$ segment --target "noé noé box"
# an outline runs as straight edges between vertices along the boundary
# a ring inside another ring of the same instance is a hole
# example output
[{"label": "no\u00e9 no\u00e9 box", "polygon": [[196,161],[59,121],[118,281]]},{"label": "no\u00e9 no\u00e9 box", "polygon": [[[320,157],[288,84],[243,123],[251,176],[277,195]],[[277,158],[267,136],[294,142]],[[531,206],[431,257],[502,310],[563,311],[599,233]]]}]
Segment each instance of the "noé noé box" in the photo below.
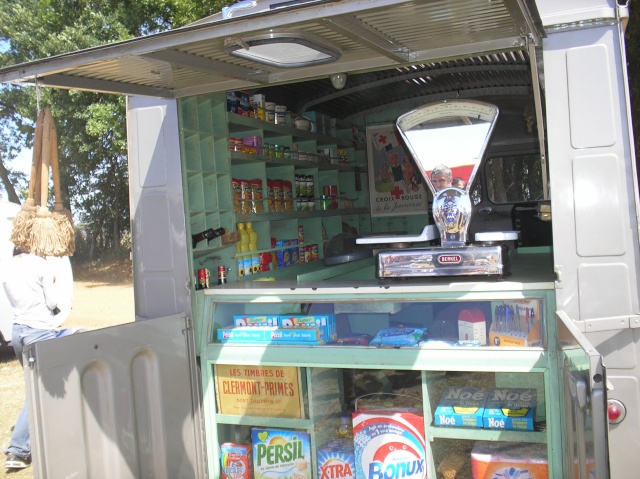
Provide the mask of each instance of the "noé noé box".
[{"label": "no\u00e9 no\u00e9 box", "polygon": [[426,445],[425,440],[424,417],[418,410],[399,410],[395,408],[383,409],[377,410],[356,410],[353,415],[354,448],[356,469],[355,474],[356,479],[385,478],[396,479],[424,479],[426,475]]},{"label": "no\u00e9 no\u00e9 box", "polygon": [[311,458],[310,435],[302,431],[265,428],[252,428],[253,467],[254,479],[312,479],[312,465]]},{"label": "no\u00e9 no\u00e9 box", "polygon": [[490,390],[484,412],[483,419],[484,428],[495,429],[518,430],[525,430],[530,431],[534,429],[534,419],[537,393],[535,389],[521,388],[498,388]]},{"label": "no\u00e9 no\u00e9 box", "polygon": [[483,415],[488,395],[490,390],[484,388],[462,387],[449,387],[444,392],[435,412],[435,424],[438,426],[461,427],[472,427],[483,428]]}]

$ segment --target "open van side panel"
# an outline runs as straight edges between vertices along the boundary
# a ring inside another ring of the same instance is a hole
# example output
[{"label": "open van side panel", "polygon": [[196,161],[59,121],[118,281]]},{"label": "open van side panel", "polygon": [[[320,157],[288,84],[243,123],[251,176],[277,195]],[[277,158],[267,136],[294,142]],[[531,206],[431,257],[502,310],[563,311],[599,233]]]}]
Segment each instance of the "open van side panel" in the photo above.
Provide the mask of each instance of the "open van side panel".
[{"label": "open van side panel", "polygon": [[609,398],[619,399],[627,406],[628,416],[622,423],[610,428],[611,477],[628,477],[626,467],[640,446],[640,386],[637,379],[639,361],[638,330],[640,323],[638,292],[639,259],[634,160],[631,150],[625,92],[624,61],[617,24],[557,33],[550,29],[544,43],[544,80],[546,99],[549,169],[553,217],[554,263],[557,274],[556,294],[557,308],[567,313],[604,358],[608,373]]},{"label": "open van side panel", "polygon": [[188,479],[205,477],[201,430],[198,426],[199,413],[194,398],[198,382],[195,363],[193,330],[184,314],[146,321],[136,322],[32,344],[25,348],[27,385],[27,393],[30,398],[30,420],[32,445],[38,451],[34,465],[34,478],[57,478]]}]

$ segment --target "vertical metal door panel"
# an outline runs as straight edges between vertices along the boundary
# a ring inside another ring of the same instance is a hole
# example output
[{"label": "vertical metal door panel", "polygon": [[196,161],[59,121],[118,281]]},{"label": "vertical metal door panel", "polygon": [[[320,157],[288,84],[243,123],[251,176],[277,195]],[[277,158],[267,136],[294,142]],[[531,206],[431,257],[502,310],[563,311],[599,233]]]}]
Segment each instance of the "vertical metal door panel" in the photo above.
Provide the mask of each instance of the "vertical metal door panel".
[{"label": "vertical metal door panel", "polygon": [[198,415],[194,407],[197,382],[193,344],[193,333],[185,316],[176,316],[122,325],[33,344],[26,351],[30,366],[27,370],[28,395],[31,399],[30,421],[34,454],[34,478],[131,478],[168,479],[204,477],[204,461],[202,454]]},{"label": "vertical metal door panel", "polygon": [[127,97],[127,117],[130,171],[130,191],[134,276],[134,290],[136,314],[137,319],[147,319],[180,313],[192,316],[189,282],[191,278],[188,265],[184,197],[178,133],[177,105],[175,101],[153,98]]},{"label": "vertical metal door panel", "polygon": [[567,462],[565,470],[569,477],[575,479],[588,479],[592,477],[606,479],[610,478],[607,410],[606,371],[600,354],[579,330],[564,311],[556,311],[557,333],[557,347],[559,356],[562,362],[565,403],[565,413]]}]

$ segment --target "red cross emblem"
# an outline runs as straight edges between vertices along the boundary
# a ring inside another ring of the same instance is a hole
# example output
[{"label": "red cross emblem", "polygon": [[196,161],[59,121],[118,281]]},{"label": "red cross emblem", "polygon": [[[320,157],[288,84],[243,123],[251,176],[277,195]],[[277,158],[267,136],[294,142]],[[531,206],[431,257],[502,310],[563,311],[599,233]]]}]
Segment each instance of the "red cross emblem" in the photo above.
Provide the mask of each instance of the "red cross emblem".
[{"label": "red cross emblem", "polygon": [[403,190],[396,185],[394,189],[394,190],[391,191],[390,194],[395,197],[396,200],[400,199],[403,193]]}]

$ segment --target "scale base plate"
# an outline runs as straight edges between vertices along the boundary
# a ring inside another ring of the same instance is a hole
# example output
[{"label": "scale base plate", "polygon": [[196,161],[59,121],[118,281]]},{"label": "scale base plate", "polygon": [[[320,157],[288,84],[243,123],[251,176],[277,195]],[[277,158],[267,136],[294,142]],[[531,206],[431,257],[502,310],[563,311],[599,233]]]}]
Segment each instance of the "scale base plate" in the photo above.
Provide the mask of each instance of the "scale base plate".
[{"label": "scale base plate", "polygon": [[435,247],[382,250],[377,257],[377,278],[393,278],[449,276],[498,276],[503,277],[508,274],[508,250],[506,245],[493,245],[489,246],[477,245],[456,247]]}]

